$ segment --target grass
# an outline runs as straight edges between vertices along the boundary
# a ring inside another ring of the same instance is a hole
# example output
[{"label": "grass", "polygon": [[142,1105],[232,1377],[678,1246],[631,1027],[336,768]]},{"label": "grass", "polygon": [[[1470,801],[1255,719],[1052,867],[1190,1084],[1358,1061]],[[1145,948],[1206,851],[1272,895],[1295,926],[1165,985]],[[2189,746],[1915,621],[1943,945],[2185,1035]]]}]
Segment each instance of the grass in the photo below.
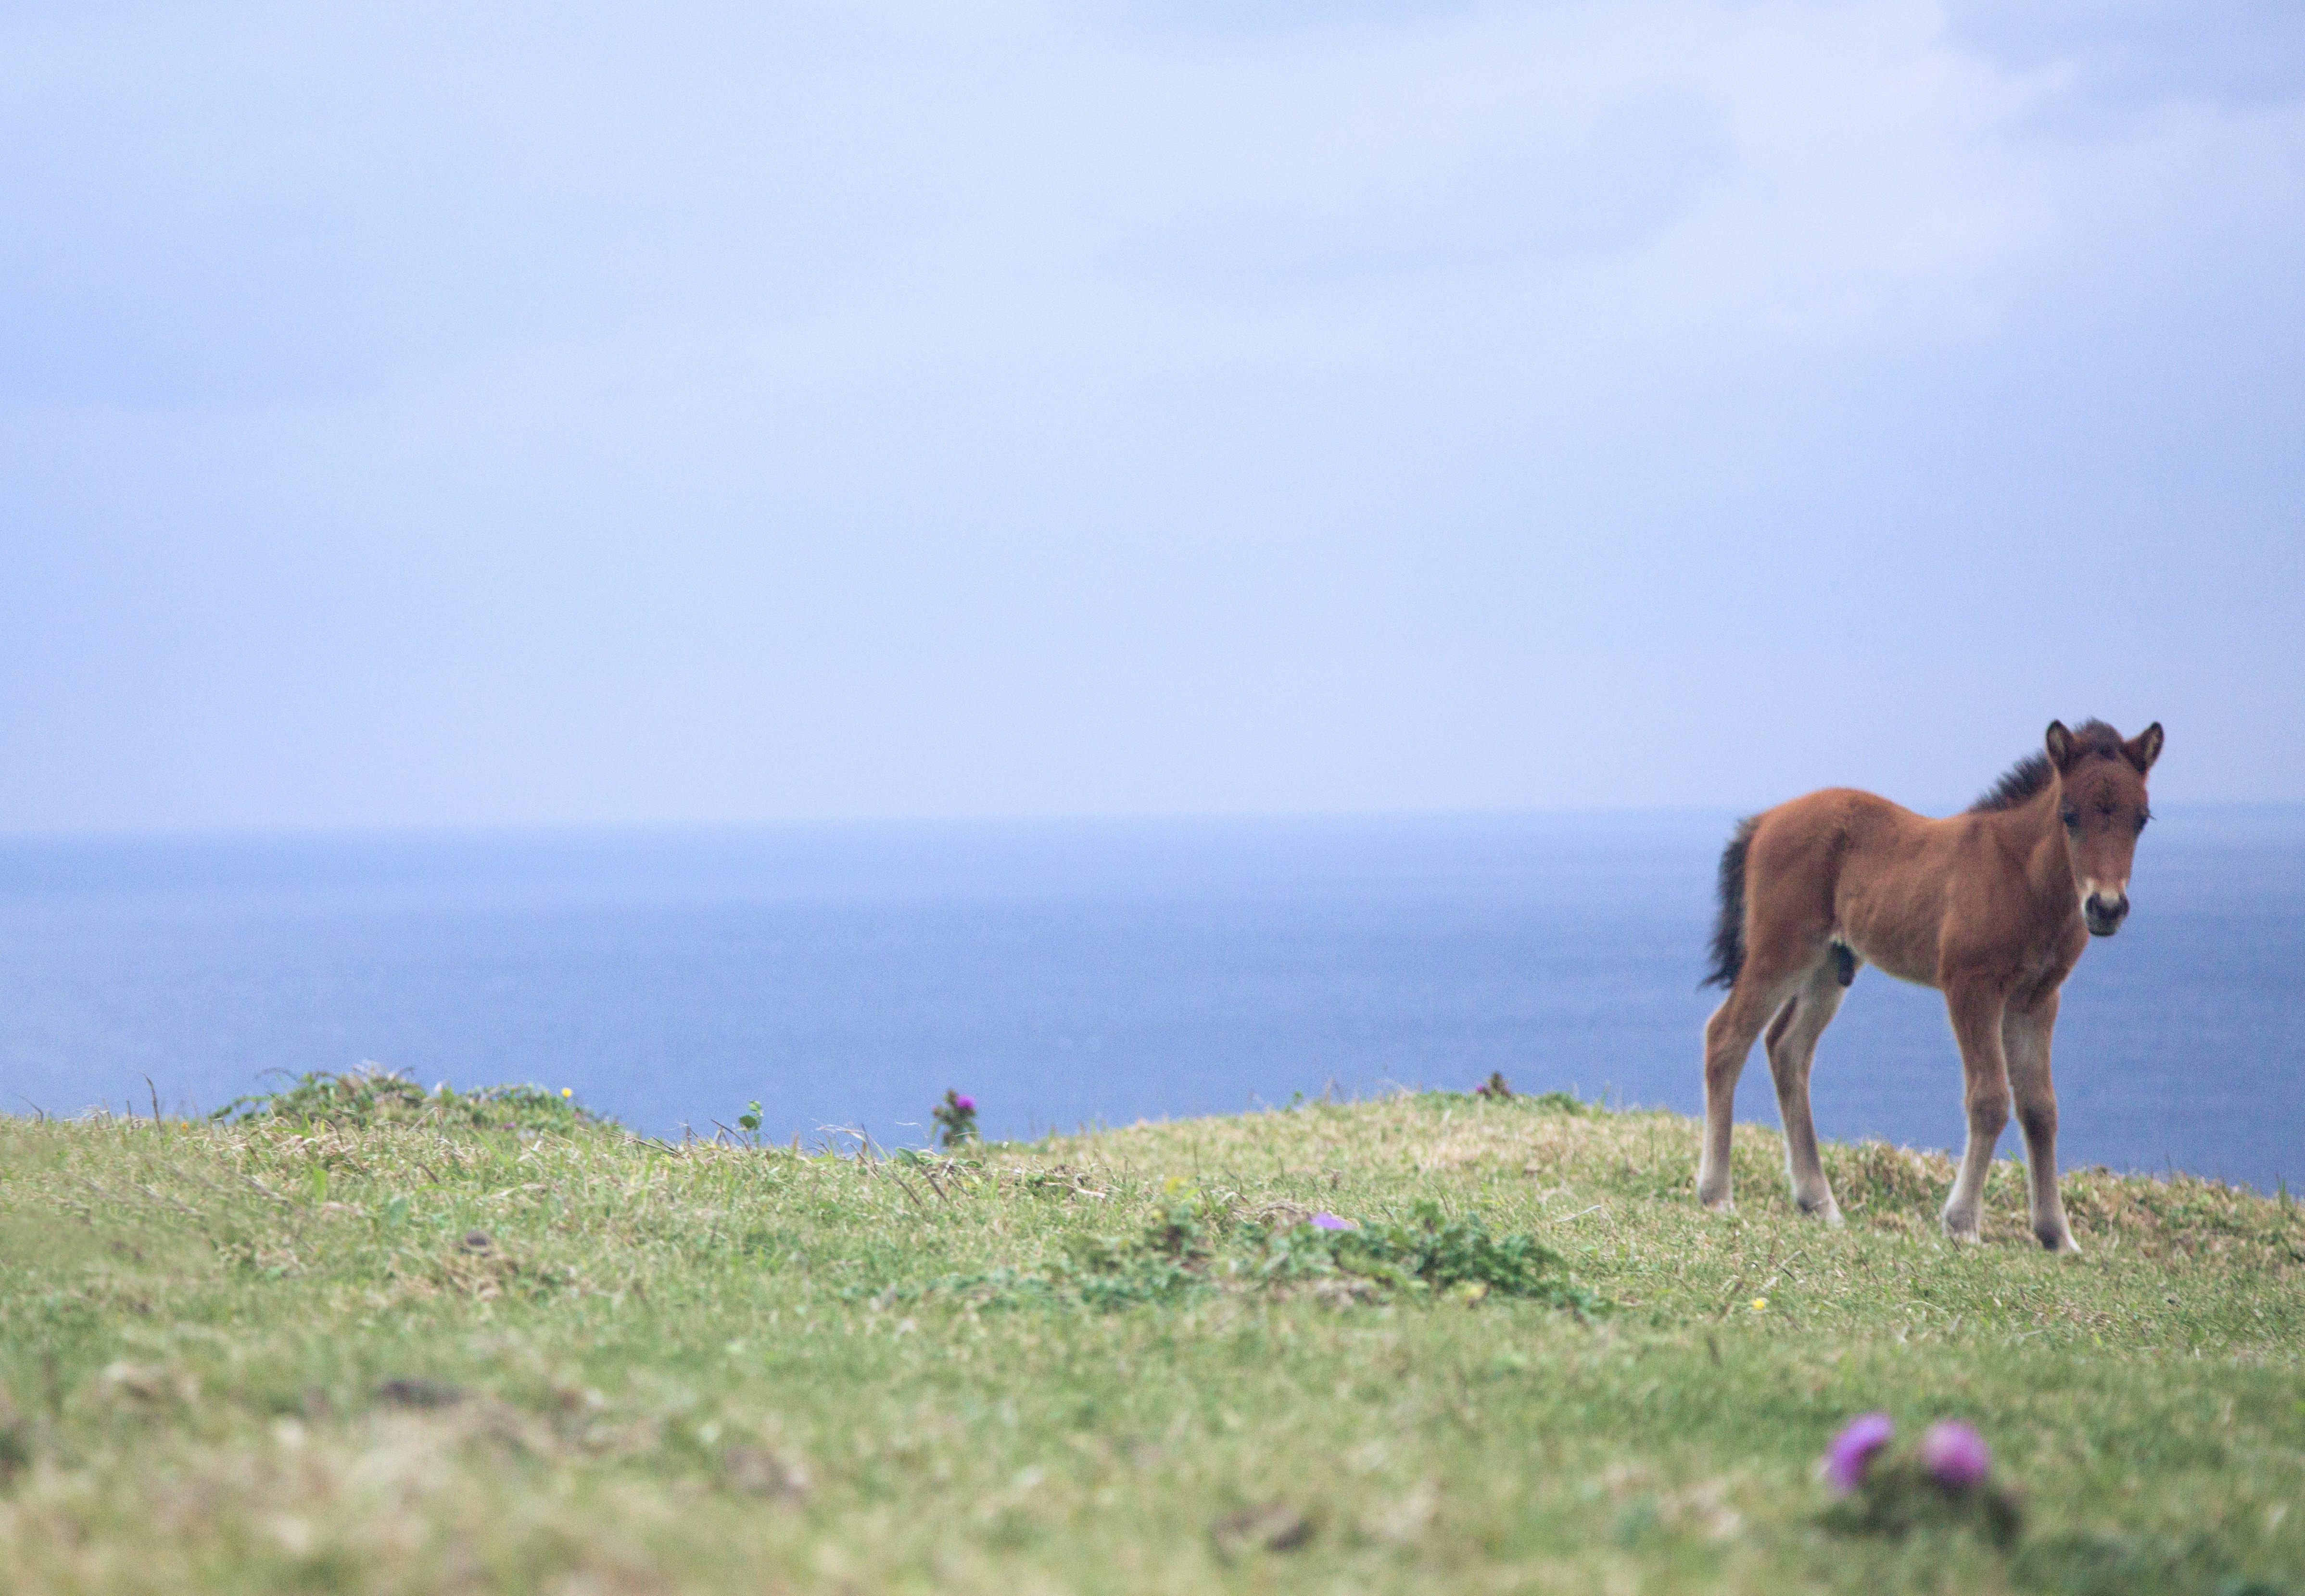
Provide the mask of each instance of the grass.
[{"label": "grass", "polygon": [[[327,1089],[217,1122],[0,1120],[0,1588],[11,1591],[1563,1591],[2305,1592],[2305,1227],[2289,1202],[2205,1182],[2074,1173],[2066,1188],[2083,1258],[2045,1255],[2024,1229],[2020,1171],[1995,1169],[1984,1245],[1954,1248],[1934,1231],[1949,1164],[1876,1143],[1826,1150],[1849,1226],[1831,1231],[1790,1210],[1773,1134],[1739,1131],[1739,1216],[1706,1217],[1689,1198],[1695,1127],[1673,1115],[1429,1093],[973,1149],[958,1159],[641,1140],[546,1092],[444,1099]],[[1939,1415],[1971,1420],[2024,1499],[2024,1532],[2007,1549],[1953,1522],[1891,1536],[1849,1532],[1811,1469],[1849,1416],[1879,1407],[1909,1435]],[[1314,1231],[1315,1210],[1358,1220],[1358,1232]]]}]

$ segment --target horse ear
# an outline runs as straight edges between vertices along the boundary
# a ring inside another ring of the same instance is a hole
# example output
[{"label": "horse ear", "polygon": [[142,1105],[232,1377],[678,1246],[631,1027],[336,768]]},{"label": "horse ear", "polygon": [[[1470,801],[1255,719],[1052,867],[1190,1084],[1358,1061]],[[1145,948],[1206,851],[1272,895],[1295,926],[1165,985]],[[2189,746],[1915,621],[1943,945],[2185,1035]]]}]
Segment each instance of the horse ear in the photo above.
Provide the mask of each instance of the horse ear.
[{"label": "horse ear", "polygon": [[2159,756],[2164,742],[2164,732],[2159,723],[2156,721],[2137,736],[2123,743],[2123,751],[2128,760],[2141,775],[2148,772]]},{"label": "horse ear", "polygon": [[2073,753],[2072,735],[2060,720],[2053,720],[2046,729],[2045,739],[2046,751],[2054,767],[2062,774],[2068,767]]}]

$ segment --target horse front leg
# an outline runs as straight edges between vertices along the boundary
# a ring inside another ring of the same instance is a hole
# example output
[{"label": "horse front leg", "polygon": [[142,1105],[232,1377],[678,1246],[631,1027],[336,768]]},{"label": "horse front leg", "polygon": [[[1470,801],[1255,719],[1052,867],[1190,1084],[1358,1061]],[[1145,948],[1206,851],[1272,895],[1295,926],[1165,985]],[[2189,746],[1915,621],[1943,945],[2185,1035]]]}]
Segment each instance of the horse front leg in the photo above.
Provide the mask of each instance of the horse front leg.
[{"label": "horse front leg", "polygon": [[2018,1117],[2027,1149],[2031,1227],[2044,1247],[2054,1252],[2080,1252],[2063,1207],[2057,1176],[2056,1142],[2058,1115],[2051,1069],[2051,1037],[2059,1006],[2059,995],[2054,990],[2028,1009],[2012,1005],[2003,1016],[2003,1033],[2005,1058]]},{"label": "horse front leg", "polygon": [[1948,1009],[1963,1061],[1968,1138],[1960,1168],[1942,1215],[1943,1228],[1953,1240],[1978,1241],[1982,1194],[1999,1134],[2010,1115],[2010,1085],[2002,1035],[2005,998],[1998,984],[1955,980],[1946,986]]}]

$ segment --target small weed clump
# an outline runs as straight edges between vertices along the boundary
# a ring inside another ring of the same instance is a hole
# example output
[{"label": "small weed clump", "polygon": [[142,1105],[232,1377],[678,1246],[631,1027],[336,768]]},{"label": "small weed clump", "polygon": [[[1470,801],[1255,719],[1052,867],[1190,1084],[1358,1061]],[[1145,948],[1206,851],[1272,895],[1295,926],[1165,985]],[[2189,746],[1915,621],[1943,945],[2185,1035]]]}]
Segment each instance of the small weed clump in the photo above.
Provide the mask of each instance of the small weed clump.
[{"label": "small weed clump", "polygon": [[1935,1424],[1914,1452],[1891,1451],[1895,1427],[1887,1414],[1876,1412],[1856,1418],[1835,1439],[1823,1461],[1822,1475],[1841,1498],[1821,1517],[1825,1526],[1841,1533],[1900,1540],[1919,1530],[1971,1530],[2004,1550],[2017,1543],[2023,1527],[2022,1496],[1993,1473],[1991,1451],[1972,1426],[1955,1420]]},{"label": "small weed clump", "polygon": [[1172,1301],[1195,1292],[1259,1291],[1285,1295],[1306,1289],[1341,1303],[1429,1299],[1442,1293],[1470,1303],[1493,1293],[1587,1314],[1605,1307],[1602,1299],[1569,1278],[1562,1256],[1527,1234],[1495,1235],[1478,1214],[1450,1217],[1431,1200],[1416,1202],[1408,1219],[1359,1224],[1298,1210],[1245,1218],[1222,1200],[1170,1193],[1156,1205],[1152,1218],[1139,1231],[1120,1236],[1077,1232],[1066,1237],[1062,1255],[1039,1270],[1010,1267],[940,1280],[929,1288],[1005,1306],[1068,1302],[1103,1311]]},{"label": "small weed clump", "polygon": [[1309,1221],[1264,1235],[1255,1271],[1266,1280],[1341,1278],[1374,1293],[1413,1296],[1449,1291],[1473,1301],[1491,1292],[1586,1313],[1601,1309],[1603,1301],[1569,1278],[1563,1257],[1527,1233],[1496,1236],[1478,1213],[1450,1217],[1436,1201],[1416,1201],[1407,1220],[1333,1227]]},{"label": "small weed clump", "polygon": [[1540,1113],[1579,1116],[1587,1112],[1589,1106],[1569,1091],[1555,1089],[1535,1094],[1515,1092],[1501,1072],[1493,1072],[1489,1079],[1466,1094],[1444,1090],[1425,1094],[1441,1099],[1471,1100],[1494,1104],[1510,1104]]},{"label": "small weed clump", "polygon": [[932,1110],[932,1118],[938,1126],[937,1138],[939,1146],[948,1150],[978,1140],[977,1108],[973,1097],[959,1093],[957,1089],[948,1089],[942,1102]]},{"label": "small weed clump", "polygon": [[563,1135],[609,1122],[575,1101],[569,1088],[556,1091],[536,1084],[501,1084],[460,1092],[445,1083],[429,1092],[395,1070],[370,1069],[340,1073],[310,1071],[280,1091],[242,1097],[214,1111],[211,1119],[241,1123],[268,1121],[356,1129],[385,1125],[431,1125],[444,1128],[478,1128]]}]

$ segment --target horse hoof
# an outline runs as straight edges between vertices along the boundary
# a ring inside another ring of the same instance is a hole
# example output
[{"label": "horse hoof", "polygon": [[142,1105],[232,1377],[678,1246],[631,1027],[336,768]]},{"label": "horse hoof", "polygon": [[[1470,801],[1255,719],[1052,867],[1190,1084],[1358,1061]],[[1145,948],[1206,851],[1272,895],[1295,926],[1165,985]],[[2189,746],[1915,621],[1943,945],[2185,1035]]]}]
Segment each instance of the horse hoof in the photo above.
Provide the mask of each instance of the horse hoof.
[{"label": "horse hoof", "polygon": [[1965,1225],[1948,1219],[1944,1222],[1944,1230],[1947,1238],[1956,1243],[1974,1244],[1981,1242],[1980,1229],[1977,1222],[1971,1221]]},{"label": "horse hoof", "polygon": [[1797,1201],[1797,1205],[1802,1213],[1820,1220],[1828,1226],[1838,1227],[1845,1225],[1845,1219],[1835,1201],[1828,1197],[1820,1202],[1814,1203]]}]

